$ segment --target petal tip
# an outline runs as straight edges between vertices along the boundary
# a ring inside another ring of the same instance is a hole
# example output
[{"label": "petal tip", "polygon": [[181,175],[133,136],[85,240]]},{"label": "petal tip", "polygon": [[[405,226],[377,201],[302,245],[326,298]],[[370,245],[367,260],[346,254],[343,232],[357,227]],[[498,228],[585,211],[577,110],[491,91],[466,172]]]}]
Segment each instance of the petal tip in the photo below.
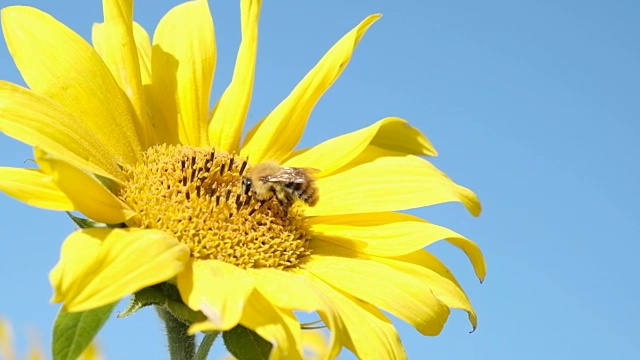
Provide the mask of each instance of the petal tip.
[{"label": "petal tip", "polygon": [[10,6],[0,9],[0,17],[1,15],[3,20],[5,16],[9,16],[17,7],[21,7],[17,5],[13,5],[15,6]]},{"label": "petal tip", "polygon": [[20,5],[9,6],[5,7],[0,10],[0,16],[2,20],[2,24],[4,29],[4,21],[8,20],[8,17],[12,16],[13,17],[18,17],[23,14],[27,12],[43,12],[38,9],[30,6]]},{"label": "petal tip", "polygon": [[471,190],[467,188],[458,185],[459,187],[462,202],[472,216],[477,217],[481,215],[482,210],[482,206],[480,201],[477,195]]},{"label": "petal tip", "polygon": [[382,17],[382,15],[381,13],[378,13],[370,15],[362,22],[368,25],[366,26],[369,26],[378,20]]},{"label": "petal tip", "polygon": [[472,207],[470,210],[471,214],[475,217],[479,217],[481,215],[482,209],[482,208],[479,202],[478,202],[476,206]]}]

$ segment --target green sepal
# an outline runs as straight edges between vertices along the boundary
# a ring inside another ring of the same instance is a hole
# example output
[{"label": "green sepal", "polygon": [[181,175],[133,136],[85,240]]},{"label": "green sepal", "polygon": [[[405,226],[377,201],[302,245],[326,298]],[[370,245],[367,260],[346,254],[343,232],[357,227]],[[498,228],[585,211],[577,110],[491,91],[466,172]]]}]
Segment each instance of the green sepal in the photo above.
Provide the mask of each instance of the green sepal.
[{"label": "green sepal", "polygon": [[117,224],[107,224],[94,221],[90,219],[82,218],[74,215],[70,212],[66,210],[66,213],[77,226],[82,229],[89,228],[123,228],[127,226],[123,223]]},{"label": "green sepal", "polygon": [[238,325],[230,330],[223,333],[223,337],[225,345],[229,353],[239,360],[268,360],[272,348],[272,344],[261,337],[253,331],[241,325]]},{"label": "green sepal", "polygon": [[106,224],[97,222],[92,220],[79,217],[76,216],[71,213],[72,212],[66,211],[66,213],[77,226],[82,229],[89,228],[104,228],[108,227]]},{"label": "green sepal", "polygon": [[145,288],[137,292],[133,295],[129,304],[124,311],[117,315],[118,318],[128,317],[144,307],[152,305],[160,306],[171,313],[175,317],[187,324],[204,321],[207,318],[201,312],[192,310],[180,300],[179,295],[175,286],[168,283],[163,283],[151,287]]},{"label": "green sepal", "polygon": [[94,309],[82,312],[65,312],[61,309],[54,323],[52,341],[52,360],[76,360],[92,341],[111,314],[117,302]]},{"label": "green sepal", "polygon": [[322,320],[316,320],[316,321],[304,323],[301,323],[300,326],[302,330],[315,330],[320,329],[327,328],[327,326],[323,324],[321,325],[315,325],[322,323]]},{"label": "green sepal", "polygon": [[130,301],[124,310],[116,315],[117,318],[125,318],[132,315],[141,309],[147,306],[155,304],[152,302],[148,303],[140,300],[138,294],[145,291],[145,289],[139,291],[132,296]]},{"label": "green sepal", "polygon": [[[103,176],[96,174],[94,174],[95,178],[112,193],[117,193],[118,187],[118,185],[112,180]],[[123,168],[119,165],[121,169]]]}]

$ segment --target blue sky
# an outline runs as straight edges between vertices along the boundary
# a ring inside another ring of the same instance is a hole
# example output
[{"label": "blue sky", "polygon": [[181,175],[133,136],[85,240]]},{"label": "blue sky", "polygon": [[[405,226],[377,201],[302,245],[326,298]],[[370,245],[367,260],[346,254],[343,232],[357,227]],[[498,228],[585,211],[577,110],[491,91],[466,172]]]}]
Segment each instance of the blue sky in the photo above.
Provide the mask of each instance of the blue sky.
[{"label": "blue sky", "polygon": [[[433,162],[458,182],[474,190],[482,200],[484,211],[480,218],[473,218],[458,204],[446,204],[411,212],[452,228],[481,244],[489,266],[486,281],[479,285],[465,256],[443,242],[432,248],[454,272],[467,291],[479,315],[479,327],[472,335],[465,314],[455,310],[440,337],[425,338],[408,326],[397,322],[410,358],[453,359],[558,359],[639,358],[640,346],[637,337],[638,252],[640,171],[638,164],[640,137],[640,21],[640,1],[421,1],[282,1],[264,1],[255,89],[248,122],[254,124],[275,106],[336,40],[367,15],[378,12],[385,14],[360,43],[348,68],[315,108],[301,146],[309,146],[392,115],[406,118],[426,133],[441,154]],[[73,228],[64,214],[31,208],[0,193],[2,239],[0,243],[0,313],[13,321],[23,349],[27,328],[37,328],[45,344],[58,307],[47,303],[52,293],[46,275],[57,260],[60,243]],[[152,309],[147,309],[126,320],[111,319],[99,338],[109,359],[165,358],[163,333]],[[213,97],[218,97],[230,79],[239,37],[239,7],[235,1],[211,1],[219,50]],[[100,1],[4,1],[0,5],[29,4],[47,11],[88,39],[92,23],[102,21]],[[32,149],[0,134],[0,166],[23,166]],[[138,2],[135,17],[149,32],[175,1]],[[7,51],[4,39],[0,39],[0,79],[23,83]]]}]

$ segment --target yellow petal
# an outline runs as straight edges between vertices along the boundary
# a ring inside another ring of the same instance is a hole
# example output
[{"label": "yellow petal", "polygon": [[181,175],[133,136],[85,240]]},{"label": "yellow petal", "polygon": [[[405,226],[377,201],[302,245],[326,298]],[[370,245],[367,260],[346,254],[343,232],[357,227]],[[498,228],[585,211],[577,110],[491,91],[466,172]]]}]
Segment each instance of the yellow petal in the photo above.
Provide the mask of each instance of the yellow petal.
[{"label": "yellow petal", "polygon": [[325,294],[320,291],[315,284],[306,277],[309,273],[304,273],[300,274],[293,272],[264,268],[249,271],[255,279],[256,289],[271,303],[282,309],[303,311],[310,312],[318,311],[331,331],[331,338],[328,344],[328,349],[326,352],[327,358],[334,358],[339,352],[341,347],[340,343],[336,340],[336,333],[344,332],[344,327],[331,305]]},{"label": "yellow petal", "polygon": [[133,27],[133,1],[129,0],[103,0],[104,24],[94,24],[92,35],[92,40],[94,47],[110,70],[118,84],[131,101],[137,115],[135,126],[144,150],[155,143],[154,132],[148,117],[146,102],[142,86],[139,60]]},{"label": "yellow petal", "polygon": [[[410,253],[423,248],[441,239],[459,238],[470,241],[454,231],[441,226],[430,223],[420,218],[407,214],[391,212],[379,213],[357,214],[335,216],[315,217],[308,220],[315,237],[367,254],[381,256],[396,256]],[[465,244],[462,248],[466,252],[475,253]]]},{"label": "yellow petal", "polygon": [[209,142],[215,148],[230,152],[238,152],[240,140],[244,123],[251,101],[254,78],[258,37],[258,28],[261,0],[242,0],[241,5],[241,17],[242,39],[238,53],[232,80],[216,105],[209,127]]},{"label": "yellow petal", "polygon": [[327,348],[328,342],[323,332],[318,330],[308,330],[302,332],[302,338],[301,340],[307,353],[310,353],[308,359],[315,360],[323,359],[327,358]]},{"label": "yellow petal", "polygon": [[258,292],[254,292],[248,301],[241,320],[242,325],[253,330],[264,339],[270,342],[273,346],[269,359],[302,359],[302,354],[301,331],[299,323],[291,311],[282,310],[275,307],[263,296]]},{"label": "yellow petal", "polygon": [[136,22],[133,22],[133,31],[138,57],[138,62],[140,66],[140,74],[143,87],[151,84],[152,80],[151,69],[151,55],[152,51],[150,39],[148,34],[142,26]]},{"label": "yellow petal", "polygon": [[414,277],[427,284],[435,296],[446,305],[452,308],[462,309],[468,313],[469,318],[474,330],[477,326],[477,317],[473,308],[466,294],[449,269],[433,255],[426,251],[420,250],[408,255],[395,258],[391,258],[373,257],[374,260],[387,265],[408,275]]},{"label": "yellow petal", "polygon": [[[141,25],[134,21],[132,27],[138,60],[141,82],[146,94],[146,90],[144,87],[150,85],[152,81],[151,74],[151,44],[149,36],[145,29]],[[102,55],[104,51],[102,48],[105,41],[104,37],[104,23],[94,23],[92,30],[92,41],[97,52]]]},{"label": "yellow petal", "polygon": [[31,333],[29,337],[29,341],[27,353],[25,358],[29,360],[45,360],[46,358],[45,351],[40,344],[38,340],[37,334]]},{"label": "yellow petal", "polygon": [[172,278],[184,268],[189,256],[188,248],[166,233],[156,230],[95,228],[79,230],[71,234],[62,245],[60,259],[50,273],[50,281],[54,289],[53,302],[63,302],[66,310],[71,312],[88,310],[112,303],[127,295],[146,287]]},{"label": "yellow petal", "polygon": [[209,330],[228,330],[237,325],[240,319],[248,297],[254,287],[253,280],[246,271],[233,265],[217,260],[192,260],[187,266],[185,270],[177,276],[177,285],[183,300],[191,309],[202,310],[209,320],[210,326]]},{"label": "yellow petal", "polygon": [[406,120],[394,117],[390,117],[382,120],[389,120],[381,130],[372,140],[370,145],[397,152],[416,155],[437,156],[436,150],[426,136],[418,129],[410,125]]},{"label": "yellow petal", "polygon": [[29,205],[46,209],[55,210],[75,210],[73,204],[65,194],[56,186],[51,181],[50,177],[35,169],[26,169],[6,167],[0,167],[0,190],[13,197]]},{"label": "yellow petal", "polygon": [[[397,270],[419,279],[429,286],[430,289],[437,298],[448,306],[454,308],[461,309],[468,312],[470,321],[474,329],[477,327],[477,320],[475,312],[461,286],[448,268],[432,254],[425,250],[419,250],[405,255],[394,257],[382,257],[361,253],[347,247],[337,246],[333,243],[324,240],[314,239],[311,243],[312,247],[311,249],[314,254],[334,256],[346,258],[353,258],[376,261],[392,267]],[[481,270],[484,271],[484,261],[481,257],[482,263],[482,269],[475,268],[477,275]]]},{"label": "yellow petal", "polygon": [[279,307],[291,310],[299,310],[308,312],[326,309],[323,299],[318,296],[311,288],[312,285],[306,278],[291,272],[267,268],[251,269],[248,272],[254,277],[256,285],[256,289],[262,293],[269,301]]},{"label": "yellow petal", "polygon": [[245,144],[251,142],[254,136],[258,130],[262,125],[265,122],[266,118],[262,118],[262,119],[258,121],[258,122],[255,126],[248,130],[247,134],[244,141]]},{"label": "yellow petal", "polygon": [[[486,264],[480,247],[472,241],[461,235],[447,228],[430,223],[423,219],[411,215],[400,213],[371,213],[349,215],[318,217],[307,219],[314,233],[314,238],[320,240],[365,254],[388,257],[408,254],[423,248],[436,241],[443,239],[462,250],[466,254],[473,266],[474,270],[480,281],[483,281],[486,274]],[[315,248],[317,241],[310,244]]]},{"label": "yellow petal", "polygon": [[339,76],[348,63],[355,48],[366,31],[381,15],[370,15],[336,43],[294,89],[265,119],[255,133],[244,145],[241,154],[248,157],[255,163],[265,160],[283,161],[288,156],[298,143],[302,135],[308,119],[315,105],[323,94]]},{"label": "yellow petal", "polygon": [[333,138],[311,148],[298,152],[283,164],[290,167],[313,167],[321,170],[321,176],[329,174],[339,169],[354,159],[364,151],[367,146],[372,145],[389,150],[407,154],[436,156],[437,153],[427,138],[418,130],[408,124],[405,120],[394,117],[389,117],[379,121],[372,125],[354,132]]},{"label": "yellow petal", "polygon": [[[308,208],[305,212],[307,216],[333,215],[390,211],[409,209],[453,201],[462,202],[473,216],[478,216],[481,210],[479,201],[472,191],[455,183],[447,176],[426,160],[413,155],[404,156],[389,156],[375,157],[370,161],[360,163],[359,159],[354,160],[355,166],[348,165],[346,170],[317,180],[320,195],[320,199],[316,206]],[[365,152],[363,156],[368,158],[369,154]]]},{"label": "yellow petal", "polygon": [[25,81],[33,91],[57,102],[85,124],[118,159],[120,163],[136,164],[141,157],[141,146],[135,129],[136,115],[129,100],[121,89],[100,57],[84,39],[46,13],[31,7],[13,6],[2,9],[2,25],[6,41],[13,58]]},{"label": "yellow petal", "polygon": [[449,237],[445,240],[462,250],[467,256],[470,260],[474,268],[475,273],[479,280],[483,282],[486,275],[486,266],[485,262],[484,257],[479,246],[473,242],[467,239],[462,236],[456,236],[452,237]]},{"label": "yellow petal", "polygon": [[103,353],[98,345],[96,341],[92,341],[82,353],[79,357],[78,360],[103,360]]},{"label": "yellow petal", "polygon": [[70,164],[64,161],[45,154],[39,155],[36,151],[36,161],[41,167],[44,173],[50,176],[52,183],[65,193],[74,208],[94,220],[109,224],[116,224],[124,222],[136,214],[129,207],[114,195],[98,180],[93,176]]},{"label": "yellow petal", "polygon": [[[259,293],[253,292],[247,301],[240,322],[244,326],[254,331],[265,340],[271,343],[273,346],[269,359],[301,359],[302,350],[301,331],[300,325],[292,312],[280,309],[274,306]],[[189,334],[194,334],[199,331],[211,331],[216,329],[209,320],[192,324],[189,329]]]},{"label": "yellow petal", "polygon": [[450,311],[448,307],[435,297],[428,285],[417,278],[375,261],[313,254],[303,267],[327,283],[336,288],[386,311],[409,323],[424,335],[435,335],[439,334],[447,320]]},{"label": "yellow petal", "polygon": [[161,112],[160,116],[164,119],[166,129],[159,129],[159,133],[170,131],[179,133],[179,140],[182,144],[196,146],[208,146],[209,98],[216,62],[216,52],[213,23],[208,5],[206,0],[196,0],[183,3],[170,10],[161,20],[154,34],[152,54],[153,93],[154,103]]},{"label": "yellow petal", "polygon": [[7,360],[16,359],[14,344],[13,333],[11,325],[9,321],[3,318],[0,318],[0,354],[2,358]]},{"label": "yellow petal", "polygon": [[333,308],[339,315],[347,331],[339,333],[342,343],[360,359],[406,359],[406,355],[396,329],[386,316],[379,311],[373,306],[337,290],[309,273],[309,278],[313,280],[317,287],[331,299]]},{"label": "yellow petal", "polygon": [[79,167],[111,179],[123,179],[123,173],[118,167],[116,161],[118,155],[106,147],[102,143],[83,122],[56,103],[27,89],[11,83],[0,81],[0,131],[11,137],[30,145],[39,147],[47,152],[64,159]]},{"label": "yellow petal", "polygon": [[150,121],[154,130],[157,143],[178,143],[178,134],[176,129],[174,133],[168,133],[169,128],[164,122],[162,107],[154,100],[154,95],[152,83],[152,63],[151,59],[152,53],[152,49],[149,36],[144,28],[139,24],[134,21],[133,26],[134,37],[136,44],[140,69],[141,81],[146,99],[147,109]]}]

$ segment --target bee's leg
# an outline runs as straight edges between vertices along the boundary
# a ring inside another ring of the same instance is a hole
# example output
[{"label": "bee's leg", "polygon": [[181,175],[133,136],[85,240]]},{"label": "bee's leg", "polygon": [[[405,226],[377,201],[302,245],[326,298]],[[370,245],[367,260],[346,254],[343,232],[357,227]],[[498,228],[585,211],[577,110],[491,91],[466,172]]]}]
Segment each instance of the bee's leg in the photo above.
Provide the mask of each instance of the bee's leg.
[{"label": "bee's leg", "polygon": [[[288,217],[289,209],[292,203],[289,200],[287,196],[278,196],[280,195],[276,196],[276,197],[278,201],[281,206],[281,208],[284,212],[286,218],[287,215]],[[279,194],[282,195],[284,194]]]},{"label": "bee's leg", "polygon": [[259,200],[259,205],[257,207],[255,206],[251,209],[248,215],[250,216],[254,214],[257,210],[261,209],[268,200]]},{"label": "bee's leg", "polygon": [[278,201],[281,206],[284,207],[286,204],[286,195],[282,188],[278,187],[277,188],[273,186],[270,189],[274,196]]},{"label": "bee's leg", "polygon": [[249,211],[248,216],[252,216],[257,210],[260,207],[254,207]]},{"label": "bee's leg", "polygon": [[296,195],[289,189],[286,189],[285,191],[286,207],[288,208],[292,206],[296,199]]}]

